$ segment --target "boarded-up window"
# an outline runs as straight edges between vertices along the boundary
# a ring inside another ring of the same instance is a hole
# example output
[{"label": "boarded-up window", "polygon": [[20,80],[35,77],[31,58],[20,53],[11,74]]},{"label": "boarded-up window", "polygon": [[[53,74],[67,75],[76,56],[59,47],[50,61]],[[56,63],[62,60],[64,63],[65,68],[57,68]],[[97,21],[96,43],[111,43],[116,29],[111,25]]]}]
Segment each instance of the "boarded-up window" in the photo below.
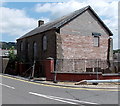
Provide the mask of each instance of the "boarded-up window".
[{"label": "boarded-up window", "polygon": [[94,36],[94,41],[93,39],[94,43],[94,46],[98,47],[99,45],[99,36]]},{"label": "boarded-up window", "polygon": [[34,52],[33,50],[34,58],[35,60],[37,56],[37,43],[35,41],[33,45],[33,48]]},{"label": "boarded-up window", "polygon": [[47,50],[47,38],[44,34],[43,39],[43,49],[44,51]]},{"label": "boarded-up window", "polygon": [[27,43],[27,56],[29,53],[30,45],[31,44]]}]

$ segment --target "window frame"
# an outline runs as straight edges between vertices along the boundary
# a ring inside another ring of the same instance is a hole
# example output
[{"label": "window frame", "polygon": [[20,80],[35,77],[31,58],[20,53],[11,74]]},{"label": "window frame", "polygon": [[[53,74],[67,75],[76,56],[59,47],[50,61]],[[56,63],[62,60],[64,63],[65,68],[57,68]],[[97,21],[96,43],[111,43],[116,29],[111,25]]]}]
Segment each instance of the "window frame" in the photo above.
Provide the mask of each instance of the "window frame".
[{"label": "window frame", "polygon": [[99,36],[94,36],[93,41],[94,48],[95,47],[99,47],[100,43],[100,40]]},{"label": "window frame", "polygon": [[[94,32],[92,33],[93,39],[93,46],[95,47],[99,47],[100,45],[100,39],[101,33]],[[97,41],[96,39],[97,37]]]}]

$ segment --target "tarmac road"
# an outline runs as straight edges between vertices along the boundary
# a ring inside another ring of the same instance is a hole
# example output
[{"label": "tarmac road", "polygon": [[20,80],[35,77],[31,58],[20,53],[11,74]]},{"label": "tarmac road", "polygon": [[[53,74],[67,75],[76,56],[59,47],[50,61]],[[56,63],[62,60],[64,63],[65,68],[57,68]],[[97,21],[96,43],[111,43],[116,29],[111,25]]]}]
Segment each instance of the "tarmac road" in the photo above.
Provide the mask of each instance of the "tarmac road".
[{"label": "tarmac road", "polygon": [[0,75],[1,78],[2,76],[2,82],[0,82],[0,86],[2,86],[2,104],[61,104],[78,105],[83,106],[90,105],[94,105],[109,104],[113,104],[110,106],[114,106],[114,104],[117,104],[119,106],[118,103],[118,96],[120,92],[116,90],[116,91],[108,89],[109,90],[103,89],[98,89],[76,88],[65,87],[48,85],[32,82],[23,80],[10,77],[2,75]]}]

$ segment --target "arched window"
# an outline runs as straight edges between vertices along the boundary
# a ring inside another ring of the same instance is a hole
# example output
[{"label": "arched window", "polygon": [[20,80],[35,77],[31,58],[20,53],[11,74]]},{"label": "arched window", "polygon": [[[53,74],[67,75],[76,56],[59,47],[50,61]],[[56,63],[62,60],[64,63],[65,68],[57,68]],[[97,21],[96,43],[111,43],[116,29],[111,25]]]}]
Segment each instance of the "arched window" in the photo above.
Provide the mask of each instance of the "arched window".
[{"label": "arched window", "polygon": [[37,55],[37,43],[35,42],[34,41],[33,48],[34,59],[36,59]]},{"label": "arched window", "polygon": [[20,51],[23,51],[23,42],[21,40],[20,47]]},{"label": "arched window", "polygon": [[27,42],[27,56],[29,54],[30,46],[29,42],[28,44]]},{"label": "arched window", "polygon": [[44,51],[47,50],[47,38],[44,34],[43,39],[43,49]]}]

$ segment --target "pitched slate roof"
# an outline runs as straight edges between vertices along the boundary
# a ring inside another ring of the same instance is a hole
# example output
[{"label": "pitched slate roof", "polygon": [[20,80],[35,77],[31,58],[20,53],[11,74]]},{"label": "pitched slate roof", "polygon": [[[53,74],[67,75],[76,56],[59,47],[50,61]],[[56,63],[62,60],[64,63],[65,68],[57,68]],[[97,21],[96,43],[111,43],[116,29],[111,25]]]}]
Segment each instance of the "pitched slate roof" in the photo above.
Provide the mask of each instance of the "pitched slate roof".
[{"label": "pitched slate roof", "polygon": [[97,15],[94,11],[90,6],[86,6],[88,7],[85,7],[74,12],[68,15],[62,17],[54,21],[41,25],[41,26],[34,29],[26,34],[19,38],[20,39],[33,35],[35,35],[35,34],[43,32],[51,29],[56,28],[56,29],[61,27],[72,20],[73,19],[80,15],[88,9],[90,9],[94,15],[95,15],[98,20],[108,32],[110,36],[114,35],[112,33],[108,28],[103,22]]}]

